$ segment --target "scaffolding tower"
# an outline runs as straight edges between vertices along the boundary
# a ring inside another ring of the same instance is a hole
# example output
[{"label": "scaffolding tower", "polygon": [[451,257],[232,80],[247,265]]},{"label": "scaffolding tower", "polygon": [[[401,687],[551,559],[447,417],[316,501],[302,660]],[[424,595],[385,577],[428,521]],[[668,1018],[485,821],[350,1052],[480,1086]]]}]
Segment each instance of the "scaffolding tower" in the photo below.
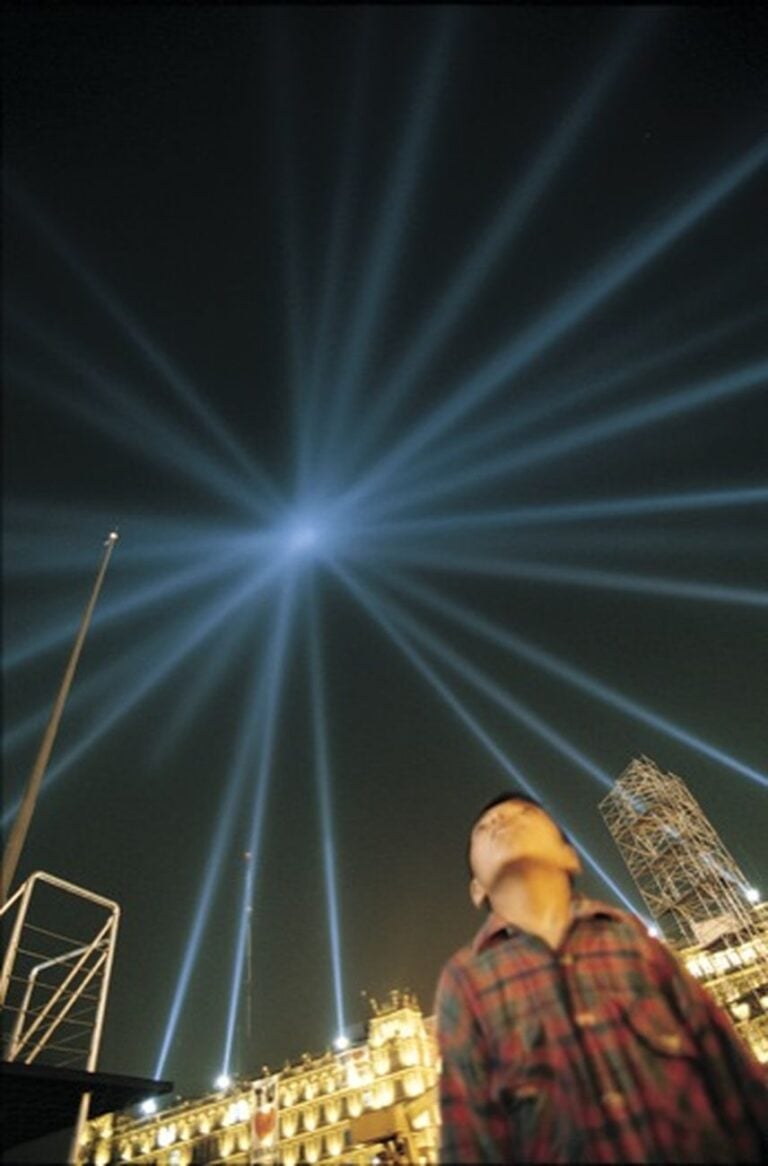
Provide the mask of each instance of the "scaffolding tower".
[{"label": "scaffolding tower", "polygon": [[598,808],[659,930],[691,972],[703,981],[720,1004],[728,1009],[737,1027],[761,1060],[768,1061],[768,913],[742,872],[684,782],[674,774],[661,770],[652,760],[643,756],[630,762]]},{"label": "scaffolding tower", "polygon": [[751,930],[753,923],[748,882],[691,793],[680,778],[662,770],[645,756],[631,761],[598,807],[644,900],[664,936],[674,945],[705,944],[725,935]]}]

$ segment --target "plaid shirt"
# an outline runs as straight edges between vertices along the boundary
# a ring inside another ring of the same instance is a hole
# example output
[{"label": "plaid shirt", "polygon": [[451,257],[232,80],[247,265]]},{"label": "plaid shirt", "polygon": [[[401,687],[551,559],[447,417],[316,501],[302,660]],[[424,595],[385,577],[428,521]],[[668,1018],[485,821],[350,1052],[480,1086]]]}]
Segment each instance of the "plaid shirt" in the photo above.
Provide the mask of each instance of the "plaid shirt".
[{"label": "plaid shirt", "polygon": [[441,1162],[452,1163],[751,1163],[768,1161],[768,1086],[764,1069],[754,1060],[723,1012],[662,944],[652,939],[633,916],[598,902],[575,897],[570,927],[556,952],[543,941],[491,915],[471,945],[458,952],[443,969],[436,995],[437,1034],[442,1058],[440,1097],[442,1124]]}]

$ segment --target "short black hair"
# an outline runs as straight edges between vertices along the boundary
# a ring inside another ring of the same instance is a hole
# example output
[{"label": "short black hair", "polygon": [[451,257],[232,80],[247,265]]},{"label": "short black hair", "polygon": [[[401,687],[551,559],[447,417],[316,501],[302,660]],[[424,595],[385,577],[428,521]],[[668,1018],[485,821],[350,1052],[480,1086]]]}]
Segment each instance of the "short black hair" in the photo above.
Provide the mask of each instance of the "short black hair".
[{"label": "short black hair", "polygon": [[[470,827],[466,848],[466,861],[470,877],[475,877],[471,862],[471,855],[472,835],[477,824],[488,811],[497,805],[510,801],[522,801],[538,807],[548,814],[547,810],[539,800],[524,792],[507,790],[490,799],[479,811],[475,816]],[[565,831],[556,823],[564,842],[568,845],[572,845]]]}]

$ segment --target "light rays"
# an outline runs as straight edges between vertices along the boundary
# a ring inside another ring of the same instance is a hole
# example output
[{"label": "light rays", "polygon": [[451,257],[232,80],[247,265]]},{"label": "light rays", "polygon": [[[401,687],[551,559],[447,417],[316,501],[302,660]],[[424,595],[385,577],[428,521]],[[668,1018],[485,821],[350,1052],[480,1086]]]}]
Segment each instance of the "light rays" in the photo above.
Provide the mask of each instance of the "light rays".
[{"label": "light rays", "polygon": [[[632,243],[625,243],[560,298],[551,309],[495,354],[461,386],[446,393],[441,403],[384,455],[374,467],[346,492],[347,502],[358,502],[380,488],[428,445],[468,416],[545,350],[554,346],[565,334],[591,314],[604,300],[631,279],[764,167],[768,159],[768,139],[766,135],[659,225],[649,228]],[[742,377],[765,376],[765,362],[730,374],[737,384]]]},{"label": "light rays", "polygon": [[[198,559],[188,566],[169,571],[147,583],[126,592],[119,598],[106,598],[94,614],[93,626],[97,628],[106,627],[129,616],[144,619],[153,606],[159,603],[165,605],[169,598],[187,598],[195,588],[208,585],[218,577],[230,578],[233,566],[242,567],[242,553],[233,554],[231,549],[229,555],[216,558]],[[7,653],[4,664],[8,671],[48,653],[63,644],[71,635],[71,627],[58,621],[42,635]]]},{"label": "light rays", "polygon": [[305,443],[301,440],[302,418],[307,402],[305,383],[308,372],[306,291],[301,276],[302,249],[299,236],[298,192],[300,185],[297,172],[296,141],[291,95],[287,85],[287,45],[278,25],[267,63],[267,69],[278,122],[277,145],[281,175],[280,194],[283,262],[282,267],[285,306],[285,351],[289,369],[288,375],[293,409],[293,430],[298,436],[297,451],[302,458],[306,455]]},{"label": "light rays", "polygon": [[[627,360],[621,351],[605,353],[601,363],[606,367],[601,371],[594,368],[594,356],[581,368],[569,371],[567,388],[563,388],[564,374],[536,386],[536,393],[486,424],[470,427],[428,452],[415,463],[404,466],[398,477],[398,488],[387,493],[385,507],[397,506],[399,497],[407,505],[419,500],[418,489],[410,483],[426,478],[438,483],[444,482],[447,493],[466,482],[459,473],[455,479],[450,466],[458,463],[471,483],[526,462],[515,462],[516,452],[508,453],[485,466],[493,450],[511,441],[518,447],[526,429],[544,420],[549,422],[563,412],[579,410],[620,389],[629,389],[643,377],[685,357],[692,357],[713,348],[739,331],[766,319],[768,308],[759,307],[713,326],[709,324],[694,336],[658,350],[645,351],[633,360]],[[531,445],[527,444],[520,453],[524,460],[531,451]],[[483,467],[473,466],[471,458],[483,458]],[[538,440],[543,451],[549,449],[546,438]],[[562,435],[565,441],[574,422]]]},{"label": "light rays", "polygon": [[255,885],[255,872],[260,859],[261,836],[271,778],[274,745],[290,630],[296,580],[291,572],[278,602],[278,609],[265,668],[270,682],[267,689],[261,738],[259,743],[258,768],[249,814],[246,852],[250,855],[245,880],[238,925],[229,996],[229,1005],[221,1064],[223,1072],[229,1076],[237,1015],[242,1003],[242,984],[250,927]]},{"label": "light rays", "polygon": [[[667,392],[648,402],[628,406],[612,414],[571,428],[562,433],[532,441],[522,448],[476,464],[421,489],[413,491],[400,500],[400,509],[417,505],[425,501],[432,505],[440,498],[455,493],[465,493],[514,472],[527,471],[534,465],[577,453],[624,433],[633,433],[641,429],[715,404],[742,393],[763,390],[768,380],[768,359],[761,359],[727,373]],[[397,507],[397,498],[389,504]]]},{"label": "light rays", "polygon": [[432,654],[443,661],[466,682],[470,684],[530,731],[541,738],[554,750],[606,787],[611,785],[611,777],[591,759],[578,749],[561,734],[524,704],[491,680],[486,673],[462,657],[442,640],[429,632],[418,622],[390,601],[383,601],[379,595],[376,606],[387,614],[389,625],[393,624],[408,632],[409,636],[427,647]]},{"label": "light rays", "polygon": [[[136,394],[99,373],[85,362],[79,362],[72,358],[72,372],[79,376],[78,384],[66,392],[62,381],[43,380],[31,370],[14,361],[8,361],[7,376],[11,385],[20,385],[37,394],[45,405],[86,424],[118,447],[130,453],[139,453],[166,471],[170,470],[183,479],[191,479],[198,488],[216,494],[226,502],[236,504],[242,511],[269,514],[273,506],[254,497],[253,490],[243,479],[232,474],[227,465],[216,460],[162,415],[156,403],[151,408],[143,403]],[[89,385],[97,396],[88,401],[83,394],[83,385]]]},{"label": "light rays", "polygon": [[241,810],[246,781],[252,769],[256,735],[263,715],[268,709],[268,694],[271,680],[269,666],[274,656],[274,643],[270,652],[265,652],[261,667],[253,670],[251,688],[247,690],[243,709],[241,730],[236,742],[232,764],[225,788],[225,795],[216,821],[201,888],[197,899],[167,1022],[155,1067],[155,1078],[162,1079],[188,991],[226,856],[231,847],[237,813]]},{"label": "light rays", "polygon": [[[61,776],[119,721],[158,687],[197,646],[203,643],[236,611],[274,583],[280,572],[281,564],[273,562],[256,574],[251,566],[243,572],[236,584],[218,593],[215,602],[177,620],[173,628],[165,627],[152,667],[146,668],[147,644],[141,643],[104,667],[85,684],[78,684],[70,703],[70,711],[88,703],[89,693],[104,691],[105,695],[91,729],[80,736],[72,747],[52,764],[46,777],[45,790],[49,791]],[[4,822],[16,814],[16,806],[12,805],[5,811]],[[133,684],[120,683],[124,680],[133,679]]]},{"label": "light rays", "polygon": [[[608,682],[425,584],[423,574],[438,576],[444,588],[513,579],[575,608],[596,593],[632,596],[631,613],[684,612],[708,633],[710,608],[741,628],[764,614],[768,591],[742,584],[760,576],[760,508],[768,504],[765,474],[745,464],[721,473],[703,459],[692,476],[657,473],[657,492],[616,471],[635,437],[684,419],[709,421],[733,404],[747,413],[768,382],[768,360],[758,354],[766,309],[719,285],[740,263],[737,255],[679,301],[652,293],[616,326],[616,302],[640,275],[656,276],[681,242],[761,174],[768,159],[768,138],[728,163],[715,141],[700,189],[664,189],[623,237],[618,215],[613,248],[573,275],[554,269],[551,299],[527,319],[510,319],[502,345],[471,352],[468,376],[435,385],[431,369],[464,366],[461,348],[505,273],[513,302],[525,299],[525,271],[510,262],[519,242],[540,262],[530,237],[597,120],[608,116],[632,73],[633,53],[659,15],[646,11],[623,20],[609,51],[532,157],[522,159],[513,133],[488,197],[473,204],[494,212],[464,233],[446,286],[414,300],[414,322],[392,336],[397,287],[416,274],[408,245],[419,210],[419,248],[430,248],[427,170],[452,125],[444,115],[460,44],[458,23],[473,17],[447,10],[436,18],[392,140],[389,110],[378,139],[369,136],[377,13],[363,11],[341,126],[345,128],[332,181],[314,183],[299,120],[305,106],[291,89],[294,42],[283,44],[276,125],[283,169],[276,190],[282,217],[280,323],[285,325],[285,374],[271,371],[253,394],[291,390],[294,401],[285,493],[257,463],[215,399],[220,386],[197,387],[51,224],[17,194],[23,212],[143,363],[147,378],[105,372],[103,354],[15,313],[28,341],[14,381],[123,455],[136,479],[160,466],[185,493],[148,499],[146,508],[179,507],[175,519],[121,512],[121,572],[97,608],[93,631],[99,664],[78,683],[70,705],[75,727],[50,772],[45,794],[76,769],[96,743],[171,679],[180,685],[160,738],[141,743],[154,768],[192,738],[192,726],[215,714],[214,695],[238,676],[255,640],[233,738],[220,743],[219,796],[206,855],[179,899],[190,913],[154,1074],[160,1077],[181,1047],[179,1036],[228,854],[246,848],[245,880],[232,914],[232,967],[215,966],[219,988],[227,979],[220,1064],[233,1070],[253,916],[261,892],[263,837],[289,731],[311,750],[322,868],[329,955],[328,996],[338,1032],[345,1028],[345,991],[357,972],[344,961],[360,890],[338,887],[336,815],[351,765],[342,709],[329,699],[329,672],[346,645],[324,602],[326,586],[364,612],[404,671],[508,778],[560,810],[585,787],[591,807],[613,776],[610,748],[594,755],[543,713],[537,680],[595,707],[621,729],[638,725],[764,790],[768,776]],[[19,595],[41,581],[35,620],[11,629],[6,674],[32,689],[35,669],[72,634],[59,594],[89,562],[74,541],[101,510],[57,511],[29,506],[13,513],[23,531],[6,538],[6,571]],[[15,757],[42,725],[45,708],[11,725],[4,746]],[[528,777],[538,750],[557,757],[559,785],[537,791]],[[595,487],[586,455],[611,441],[617,457]],[[301,721],[285,696],[295,671],[307,696],[308,717]],[[614,897],[638,909],[581,844],[586,860]],[[216,508],[210,522],[194,514],[189,486]],[[384,166],[379,187],[369,187],[363,163]],[[394,784],[370,791],[372,831],[376,798],[396,796]],[[250,397],[241,403],[251,425],[259,408]],[[514,669],[534,678],[529,695]],[[623,553],[642,568],[620,570]],[[601,311],[599,328],[577,335]],[[489,730],[503,719],[510,737]],[[267,315],[253,329],[276,325]]]},{"label": "light rays", "polygon": [[137,321],[86,265],[38,206],[34,205],[30,197],[15,180],[7,182],[7,189],[14,203],[87,289],[99,305],[119,326],[152,368],[162,376],[164,382],[218,443],[221,449],[238,464],[257,490],[263,492],[266,498],[274,504],[280,501],[271,481],[246,453],[223,424],[218,413],[204,402],[196,390],[161,349],[147,335]]},{"label": "light rays", "polygon": [[625,23],[605,54],[605,58],[592,80],[567,108],[561,121],[522,177],[515,184],[450,283],[437,307],[419,329],[413,344],[378,394],[374,405],[353,438],[353,450],[347,451],[348,467],[356,464],[362,454],[381,434],[386,424],[441,346],[503,258],[509,260],[509,250],[531,213],[576,147],[610,88],[625,67],[641,33],[649,24],[648,10],[636,13]]},{"label": "light rays", "polygon": [[627,715],[684,744],[694,751],[763,786],[768,786],[768,777],[732,756],[642,705],[555,655],[533,644],[523,637],[497,625],[463,605],[452,602],[426,585],[403,577],[401,573],[388,570],[384,575],[397,589],[496,645],[514,653],[520,658]]},{"label": "light rays", "polygon": [[296,419],[295,441],[296,451],[296,493],[301,501],[315,486],[310,459],[314,456],[313,439],[320,422],[319,410],[321,390],[327,376],[333,334],[332,330],[340,292],[342,257],[352,214],[352,200],[357,162],[361,146],[366,73],[370,65],[369,54],[374,8],[364,7],[358,10],[360,14],[359,34],[347,121],[346,144],[336,196],[333,201],[331,225],[324,266],[325,273],[313,337],[307,385],[301,400],[301,413]]},{"label": "light rays", "polygon": [[402,551],[389,547],[388,554],[392,561],[398,560],[412,565],[492,577],[510,578],[561,585],[565,584],[593,588],[605,588],[612,591],[644,594],[759,608],[768,607],[768,590],[672,579],[571,566],[552,565],[542,562],[529,562],[516,558],[506,561],[495,558],[437,552]]},{"label": "light rays", "polygon": [[342,948],[336,865],[336,851],[327,723],[325,701],[325,685],[314,579],[310,576],[308,583],[307,609],[308,615],[308,645],[310,693],[315,764],[315,777],[319,806],[322,848],[335,1009],[336,1033],[343,1034],[346,1026],[344,1003],[344,983],[342,961]]},{"label": "light rays", "polygon": [[406,210],[413,197],[427,153],[427,144],[442,93],[442,81],[446,71],[459,17],[456,9],[441,12],[440,27],[434,36],[420,82],[412,104],[406,130],[382,200],[361,290],[356,302],[348,329],[349,340],[337,375],[321,446],[324,456],[323,466],[315,471],[320,481],[324,481],[328,471],[328,457],[333,460],[340,434],[346,435],[351,401],[364,374],[376,322],[390,293],[391,277],[402,252]]},{"label": "light rays", "polygon": [[[506,774],[533,796],[541,799],[540,793],[484,729],[453,691],[397,629],[368,590],[345,569],[336,564],[333,568],[334,572],[376,623],[382,628],[418,671],[492,756]],[[572,830],[568,829],[569,835],[582,852],[587,861],[600,878],[629,910],[636,914],[642,914],[578,840]],[[558,820],[567,824],[568,818],[558,813]]]},{"label": "light rays", "polygon": [[750,507],[768,504],[768,486],[761,485],[617,498],[603,498],[496,509],[432,515],[420,518],[373,522],[366,528],[375,541],[388,537],[405,542],[416,535],[457,533],[464,537],[473,530],[502,528],[506,530],[524,527],[580,523],[606,519],[624,519],[634,517],[672,515],[702,510]]}]

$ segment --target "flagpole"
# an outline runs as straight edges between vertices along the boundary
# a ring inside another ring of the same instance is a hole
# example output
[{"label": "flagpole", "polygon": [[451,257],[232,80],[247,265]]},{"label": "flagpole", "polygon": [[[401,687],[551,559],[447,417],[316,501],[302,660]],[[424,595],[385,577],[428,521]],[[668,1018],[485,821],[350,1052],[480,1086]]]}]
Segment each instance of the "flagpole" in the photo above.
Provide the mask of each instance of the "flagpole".
[{"label": "flagpole", "polygon": [[113,529],[105,540],[103,553],[90,598],[83,613],[78,633],[54,703],[22,801],[3,855],[0,906],[4,905],[8,898],[18,862],[24,845],[40,789],[64,707],[95,606],[112,553],[119,536]]}]

